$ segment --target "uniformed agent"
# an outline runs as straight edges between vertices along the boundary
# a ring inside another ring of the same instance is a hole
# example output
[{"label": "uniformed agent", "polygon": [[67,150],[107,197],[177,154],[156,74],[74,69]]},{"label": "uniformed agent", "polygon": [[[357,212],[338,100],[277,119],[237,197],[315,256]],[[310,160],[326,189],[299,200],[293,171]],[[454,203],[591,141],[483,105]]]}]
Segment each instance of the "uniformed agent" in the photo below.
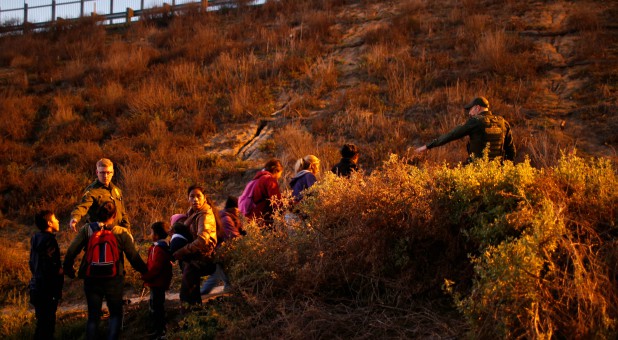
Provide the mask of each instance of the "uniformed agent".
[{"label": "uniformed agent", "polygon": [[469,135],[469,141],[467,145],[468,157],[466,164],[471,162],[476,158],[482,157],[485,150],[487,147],[488,157],[491,160],[500,157],[506,160],[514,160],[516,152],[511,133],[511,129],[509,124],[505,119],[500,116],[492,114],[488,100],[484,97],[477,97],[463,107],[468,111],[469,118],[464,125],[459,125],[449,132],[439,137],[428,144],[414,150],[418,153],[423,152],[429,149],[440,146]]},{"label": "uniformed agent", "polygon": [[71,218],[69,226],[73,231],[76,231],[76,225],[84,216],[86,222],[97,222],[93,219],[100,206],[101,207],[107,202],[113,201],[116,207],[116,212],[115,225],[117,225],[130,229],[130,224],[124,206],[123,198],[121,190],[111,182],[114,172],[113,163],[108,159],[104,158],[97,161],[96,168],[97,180],[91,183],[86,189],[80,202],[71,213]]}]

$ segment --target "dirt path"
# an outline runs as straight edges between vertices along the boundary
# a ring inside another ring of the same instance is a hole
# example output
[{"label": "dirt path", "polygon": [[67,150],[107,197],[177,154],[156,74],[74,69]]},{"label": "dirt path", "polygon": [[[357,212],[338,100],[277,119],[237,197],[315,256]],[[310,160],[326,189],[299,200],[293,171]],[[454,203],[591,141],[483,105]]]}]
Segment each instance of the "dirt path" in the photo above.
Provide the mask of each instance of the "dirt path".
[{"label": "dirt path", "polygon": [[[58,307],[58,313],[87,312],[87,305],[85,301],[81,303],[61,303]],[[145,289],[144,289],[142,294],[138,295],[129,295],[124,297],[129,305],[137,305],[144,301],[148,301],[149,295]],[[202,302],[204,303],[216,297],[224,295],[223,286],[216,286],[210,294],[202,296]],[[17,306],[5,306],[1,311],[3,315],[6,315],[18,313],[23,313],[23,310]],[[179,292],[166,292],[166,301],[179,301]],[[34,308],[30,305],[28,308],[27,312],[34,313]],[[107,312],[107,306],[104,300],[102,308]]]}]

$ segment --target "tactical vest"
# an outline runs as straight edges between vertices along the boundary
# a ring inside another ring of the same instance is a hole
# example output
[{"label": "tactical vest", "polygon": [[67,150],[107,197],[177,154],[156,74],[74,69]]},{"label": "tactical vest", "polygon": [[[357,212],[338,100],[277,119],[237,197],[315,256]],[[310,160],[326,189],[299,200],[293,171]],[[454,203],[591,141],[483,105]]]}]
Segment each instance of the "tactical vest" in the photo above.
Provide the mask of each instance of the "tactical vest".
[{"label": "tactical vest", "polygon": [[504,153],[504,148],[503,150],[506,129],[504,120],[501,116],[491,115],[481,115],[477,116],[481,123],[481,127],[473,134],[470,135],[469,153],[473,153],[475,157],[482,157],[484,149],[488,147],[488,157],[490,160],[498,157],[503,157]]}]

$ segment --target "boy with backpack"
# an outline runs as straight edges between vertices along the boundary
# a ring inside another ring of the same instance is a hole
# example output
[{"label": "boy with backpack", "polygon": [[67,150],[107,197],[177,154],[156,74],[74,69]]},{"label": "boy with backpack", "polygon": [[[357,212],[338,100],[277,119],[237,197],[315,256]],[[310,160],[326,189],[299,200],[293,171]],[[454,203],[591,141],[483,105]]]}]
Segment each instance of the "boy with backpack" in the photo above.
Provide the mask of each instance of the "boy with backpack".
[{"label": "boy with backpack", "polygon": [[76,257],[82,250],[86,251],[79,268],[78,277],[84,279],[84,287],[88,308],[88,320],[86,326],[86,339],[93,339],[97,337],[98,326],[101,316],[102,299],[106,299],[109,312],[109,330],[108,339],[118,339],[122,327],[123,309],[123,288],[125,272],[124,267],[124,260],[125,256],[135,270],[143,274],[147,271],[147,267],[135,248],[133,237],[126,228],[115,225],[116,209],[114,202],[107,202],[97,210],[95,222],[84,225],[74,238],[66,253],[63,267],[65,275],[74,278],[75,272],[73,265]]},{"label": "boy with backpack", "polygon": [[37,320],[34,339],[53,339],[55,330],[56,314],[58,303],[62,295],[63,279],[63,272],[61,267],[60,250],[55,235],[59,230],[59,222],[54,213],[49,210],[45,210],[38,212],[35,216],[35,224],[39,231],[32,236],[30,254],[29,265],[32,276],[29,286],[30,300],[35,309],[35,315]]},{"label": "boy with backpack", "polygon": [[172,278],[172,258],[169,245],[167,239],[170,226],[163,221],[155,222],[151,225],[151,240],[155,243],[149,248],[147,264],[148,272],[142,275],[145,285],[150,288],[150,298],[149,302],[151,322],[152,322],[152,339],[159,339],[165,336],[166,330],[166,324],[164,304],[165,304],[165,292],[169,289]]}]

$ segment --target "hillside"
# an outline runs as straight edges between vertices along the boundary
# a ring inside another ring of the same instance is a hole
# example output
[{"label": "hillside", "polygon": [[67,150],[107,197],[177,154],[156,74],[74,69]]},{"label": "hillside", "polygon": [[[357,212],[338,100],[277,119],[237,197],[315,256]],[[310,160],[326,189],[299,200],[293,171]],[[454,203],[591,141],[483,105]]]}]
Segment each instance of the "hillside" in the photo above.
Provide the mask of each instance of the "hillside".
[{"label": "hillside", "polygon": [[[315,230],[289,243],[255,236],[230,251],[231,274],[243,286],[228,303],[222,302],[183,324],[217,324],[218,334],[239,337],[256,336],[271,321],[282,327],[275,336],[304,338],[339,337],[450,337],[463,333],[514,335],[551,334],[554,326],[570,324],[564,316],[535,334],[524,321],[513,334],[485,328],[494,320],[517,323],[491,298],[484,307],[474,303],[470,289],[488,293],[490,284],[478,278],[488,257],[470,263],[467,257],[500,248],[500,241],[519,237],[522,230],[554,223],[568,236],[603,240],[592,246],[601,271],[597,293],[610,305],[614,302],[615,270],[603,261],[616,258],[607,249],[615,232],[615,176],[618,118],[618,3],[614,1],[446,1],[284,0],[203,15],[194,11],[166,19],[153,14],[126,28],[110,30],[89,19],[56,27],[48,32],[0,36],[0,251],[4,252],[1,294],[3,306],[24,304],[28,242],[35,211],[44,208],[55,210],[63,227],[59,236],[64,250],[73,236],[66,229],[70,212],[85,186],[93,180],[96,160],[107,156],[117,165],[114,179],[123,189],[136,240],[142,242],[149,223],[186,210],[185,189],[194,182],[203,182],[219,204],[230,194],[239,195],[244,185],[269,157],[281,158],[286,168],[281,184],[287,187],[295,160],[309,153],[319,156],[324,173],[339,159],[339,147],[349,141],[361,146],[360,162],[367,179],[357,178],[348,184],[359,200],[345,193],[347,187],[324,174],[320,201],[306,207]],[[478,94],[488,97],[493,111],[511,122],[517,149],[516,168],[504,171],[527,183],[503,180],[477,198],[468,185],[479,176],[457,166],[466,156],[464,141],[454,142],[419,157],[411,151],[466,120],[461,107]],[[401,242],[379,244],[399,253],[385,253],[360,239],[392,224],[403,225]],[[599,201],[588,206],[569,176],[592,183],[566,171],[565,166],[601,174],[598,185],[581,189]],[[391,221],[374,214],[377,209],[368,204],[381,194],[364,188],[371,181],[384,181],[382,209],[398,211]],[[615,326],[595,324],[596,329],[567,328],[585,334],[615,334]],[[345,254],[359,254],[358,263],[341,258],[316,240],[332,242]],[[448,274],[459,283],[452,296],[445,297],[440,288]],[[568,273],[561,260],[579,252],[566,250],[548,261]],[[611,307],[607,313],[581,307],[599,319],[617,320]],[[72,282],[67,300],[80,300],[80,283]],[[243,251],[265,262],[263,268],[242,258]],[[398,263],[378,272],[380,256]],[[547,286],[546,296],[531,298],[535,304],[562,289]],[[350,326],[368,319],[374,320],[369,328],[359,331]],[[488,224],[508,229],[495,235],[483,228]],[[435,255],[435,261],[410,261],[425,254]],[[420,196],[398,195],[398,185]],[[332,202],[356,205],[347,212]],[[566,245],[565,239],[552,239],[551,246]],[[556,221],[546,222],[548,211],[556,212]],[[453,194],[463,200],[449,207]],[[556,316],[555,308],[538,318]],[[267,276],[284,275],[272,284]],[[557,274],[549,280],[557,284],[563,276]],[[475,325],[474,316],[490,322]],[[493,198],[500,208],[487,208]],[[247,309],[264,313],[249,317]],[[217,320],[218,313],[235,320]],[[284,263],[300,271],[287,272]],[[279,255],[262,258],[264,251]],[[364,277],[363,264],[372,268]],[[460,202],[473,203],[467,211]],[[331,234],[335,225],[343,234]],[[594,230],[584,234],[577,226]],[[423,228],[436,227],[436,235]],[[493,307],[494,315],[481,309]],[[325,254],[333,258],[318,261]]]}]

